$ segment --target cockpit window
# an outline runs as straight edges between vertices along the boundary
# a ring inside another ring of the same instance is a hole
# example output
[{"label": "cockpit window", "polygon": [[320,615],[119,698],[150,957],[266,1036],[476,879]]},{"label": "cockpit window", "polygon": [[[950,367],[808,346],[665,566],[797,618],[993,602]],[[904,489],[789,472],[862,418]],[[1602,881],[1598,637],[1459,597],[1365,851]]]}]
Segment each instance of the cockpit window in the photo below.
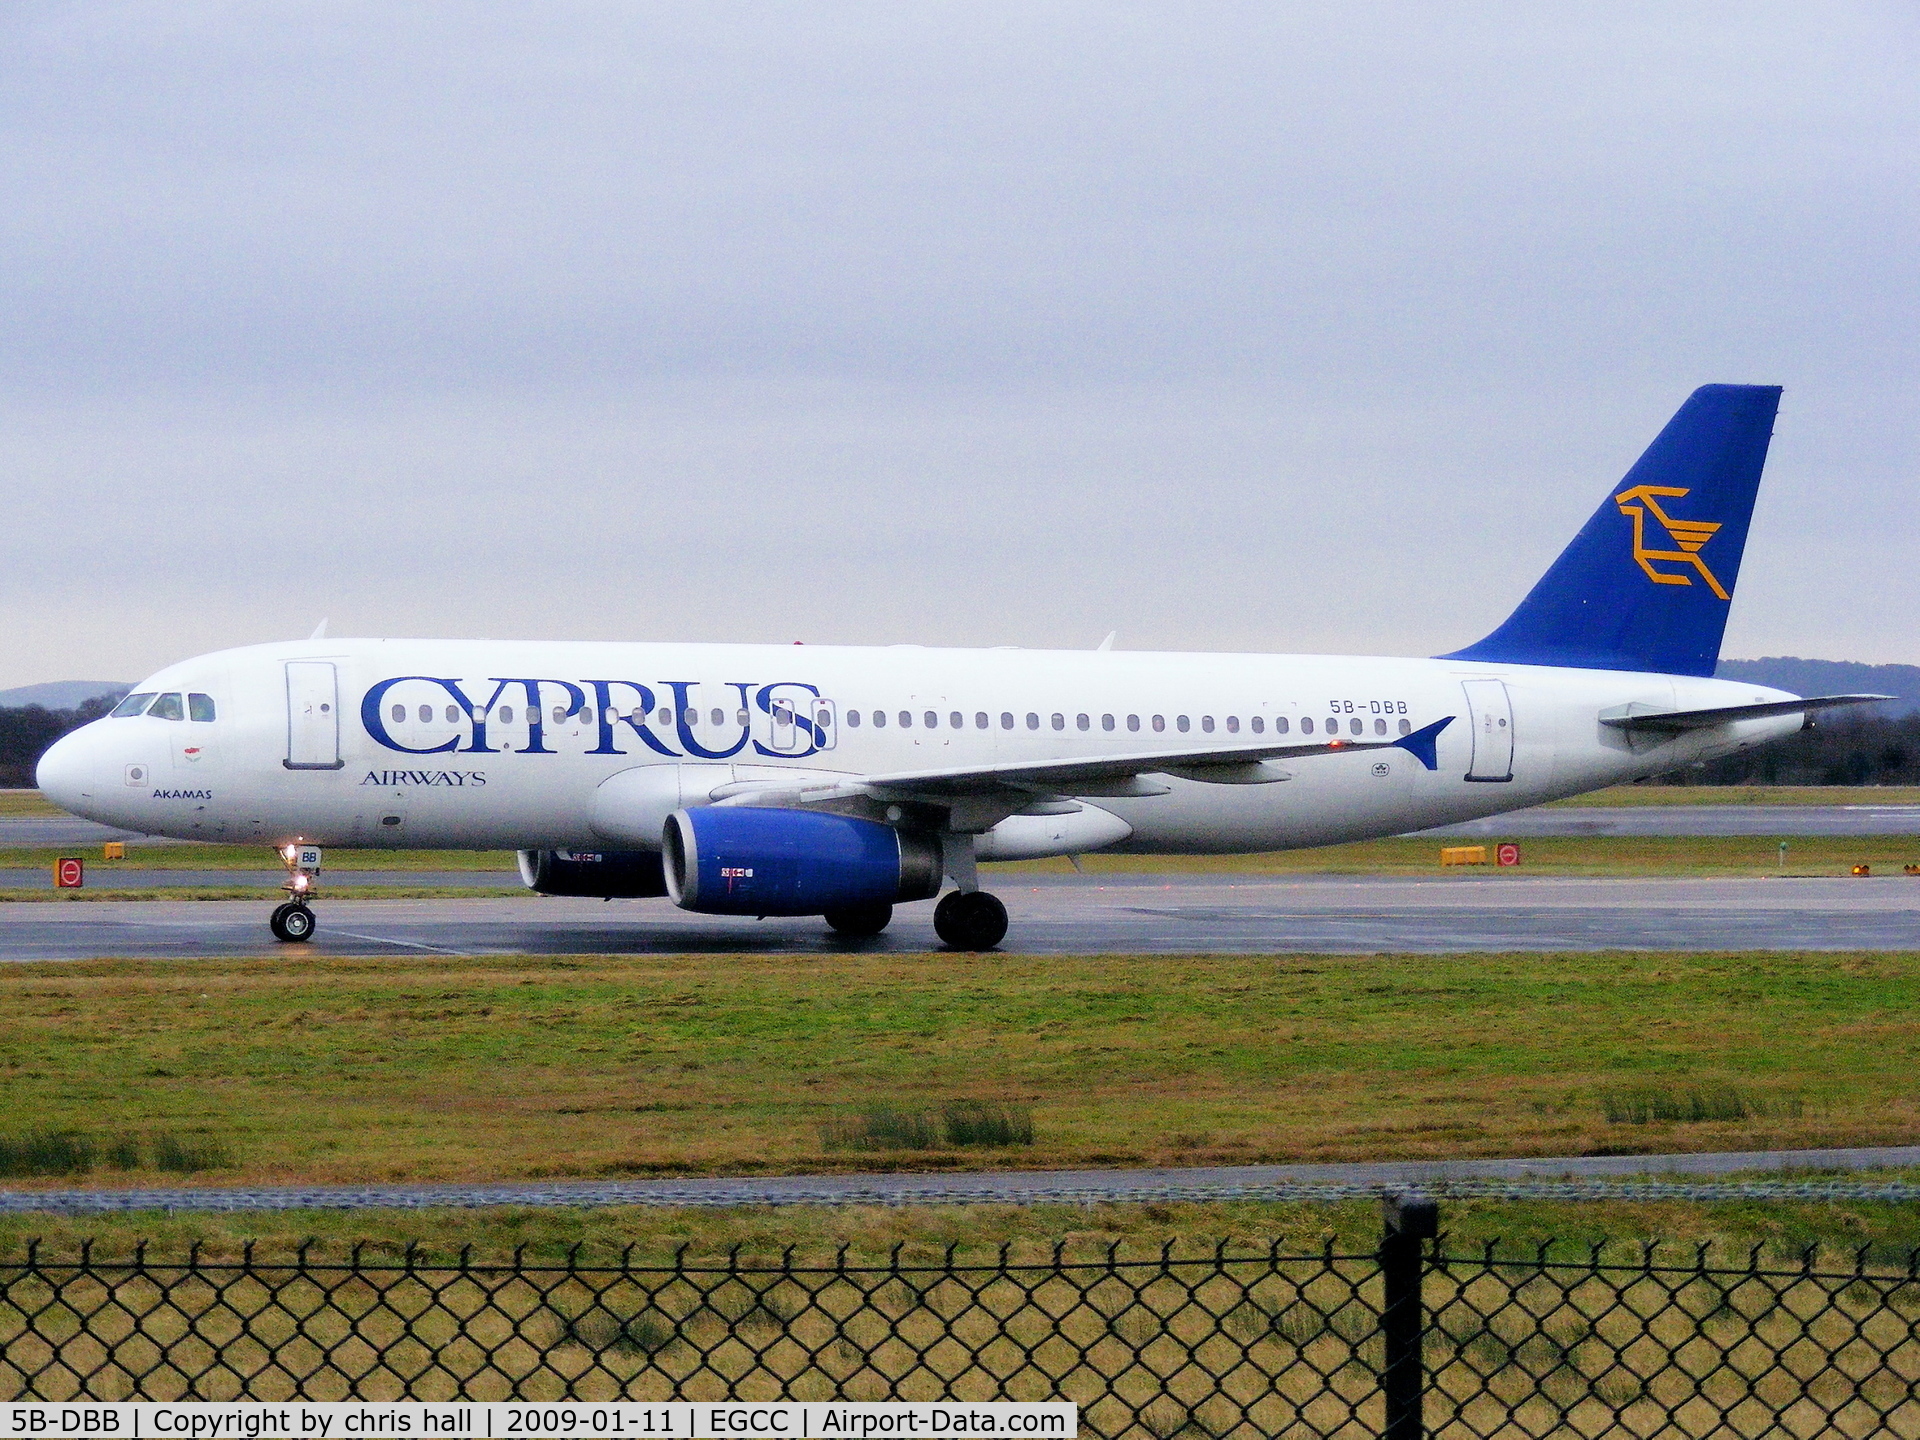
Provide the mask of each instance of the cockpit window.
[{"label": "cockpit window", "polygon": [[155,697],[155,692],[143,692],[129,695],[111,712],[111,718],[125,718],[142,714]]},{"label": "cockpit window", "polygon": [[216,718],[216,708],[213,698],[207,694],[195,692],[188,695],[189,719],[198,722],[213,722]]},{"label": "cockpit window", "polygon": [[176,721],[184,720],[185,716],[183,697],[177,693],[168,693],[160,696],[154,703],[148,713],[150,717]]}]

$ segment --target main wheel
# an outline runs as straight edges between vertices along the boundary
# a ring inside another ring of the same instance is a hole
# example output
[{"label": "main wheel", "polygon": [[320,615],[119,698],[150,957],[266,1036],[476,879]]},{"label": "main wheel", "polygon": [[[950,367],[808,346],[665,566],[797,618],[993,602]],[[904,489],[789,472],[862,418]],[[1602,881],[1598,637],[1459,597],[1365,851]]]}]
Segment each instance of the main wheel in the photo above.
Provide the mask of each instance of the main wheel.
[{"label": "main wheel", "polygon": [[303,943],[311,938],[317,923],[313,912],[305,905],[295,902],[289,902],[277,908],[270,918],[270,929],[276,939],[290,943]]},{"label": "main wheel", "polygon": [[973,951],[989,950],[997,946],[1008,930],[1008,916],[1005,907],[997,898],[986,892],[965,893],[956,891],[943,898],[935,909],[934,925],[939,938],[954,949]]},{"label": "main wheel", "polygon": [[828,925],[839,934],[858,937],[868,937],[880,934],[891,921],[893,906],[885,902],[871,902],[826,910],[823,917]]}]

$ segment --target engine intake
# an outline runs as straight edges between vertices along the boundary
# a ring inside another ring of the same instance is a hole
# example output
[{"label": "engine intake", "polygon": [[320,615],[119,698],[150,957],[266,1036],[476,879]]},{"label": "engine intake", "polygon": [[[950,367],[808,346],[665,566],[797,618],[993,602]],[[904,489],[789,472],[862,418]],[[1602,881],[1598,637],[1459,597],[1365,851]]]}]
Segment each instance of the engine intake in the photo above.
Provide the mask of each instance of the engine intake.
[{"label": "engine intake", "polygon": [[534,892],[551,895],[602,898],[648,898],[668,894],[660,854],[644,851],[579,852],[575,851],[518,851],[518,864],[523,883]]},{"label": "engine intake", "polygon": [[812,915],[855,905],[930,899],[939,893],[944,874],[939,844],[933,838],[905,833],[875,821],[813,811],[752,807],[704,807],[673,812],[665,825],[663,856],[667,894],[683,909],[713,914]]}]

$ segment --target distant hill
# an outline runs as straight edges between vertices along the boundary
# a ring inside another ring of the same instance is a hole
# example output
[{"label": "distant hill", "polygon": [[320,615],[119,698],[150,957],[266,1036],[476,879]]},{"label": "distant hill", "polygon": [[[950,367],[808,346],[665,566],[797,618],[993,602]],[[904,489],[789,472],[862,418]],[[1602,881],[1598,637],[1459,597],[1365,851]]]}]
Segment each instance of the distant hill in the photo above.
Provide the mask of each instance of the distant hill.
[{"label": "distant hill", "polygon": [[130,682],[67,681],[44,683],[0,691],[0,707],[10,708],[37,705],[49,709],[71,709],[84,701],[109,694],[124,695],[131,687]]},{"label": "distant hill", "polygon": [[1750,660],[1720,660],[1715,674],[1719,677],[1754,682],[1808,696],[1855,693],[1881,693],[1898,697],[1898,702],[1870,708],[1877,714],[1894,715],[1920,710],[1920,666],[1897,664],[1873,664],[1792,657],[1767,657]]}]

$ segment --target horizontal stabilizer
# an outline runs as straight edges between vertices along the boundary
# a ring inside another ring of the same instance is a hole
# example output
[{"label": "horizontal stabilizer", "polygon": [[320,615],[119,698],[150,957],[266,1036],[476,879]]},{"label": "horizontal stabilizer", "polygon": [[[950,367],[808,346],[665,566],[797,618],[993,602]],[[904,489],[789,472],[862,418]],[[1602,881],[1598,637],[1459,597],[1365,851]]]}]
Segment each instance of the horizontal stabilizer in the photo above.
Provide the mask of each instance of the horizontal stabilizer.
[{"label": "horizontal stabilizer", "polygon": [[1737,721],[1878,702],[1896,698],[1888,695],[1860,694],[1795,699],[1791,700],[1690,710],[1642,710],[1634,704],[1600,715],[1601,725],[1625,731],[1648,731],[1672,733],[1709,728]]}]

